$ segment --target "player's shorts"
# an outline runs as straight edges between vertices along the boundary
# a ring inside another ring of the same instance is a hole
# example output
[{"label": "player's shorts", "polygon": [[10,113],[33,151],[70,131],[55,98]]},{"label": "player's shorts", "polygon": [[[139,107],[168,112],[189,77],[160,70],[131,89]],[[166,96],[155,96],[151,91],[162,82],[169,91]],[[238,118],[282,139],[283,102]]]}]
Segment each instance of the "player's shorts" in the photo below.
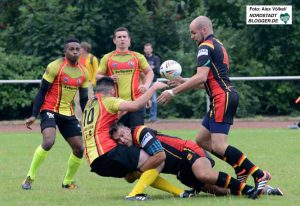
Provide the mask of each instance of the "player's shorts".
[{"label": "player's shorts", "polygon": [[109,152],[105,154],[100,156],[93,161],[91,165],[91,172],[93,172],[101,176],[121,178],[126,176],[129,172],[136,171],[138,166],[139,159],[140,153],[140,149],[136,147],[133,146],[129,147],[123,145],[119,145]]},{"label": "player's shorts", "polygon": [[210,133],[219,133],[228,135],[230,128],[231,124],[222,122],[223,123],[218,123],[212,118],[211,118],[207,115],[203,118],[202,124],[206,129],[210,131]]},{"label": "player's shorts", "polygon": [[233,119],[235,115],[237,109],[238,103],[238,93],[233,89],[235,88],[231,88],[232,91],[219,94],[212,98],[210,109],[208,113],[208,117],[212,119],[217,123],[226,123],[231,124],[233,123]]},{"label": "player's shorts", "polygon": [[177,174],[177,179],[181,181],[180,182],[189,187],[196,189],[198,192],[202,190],[204,183],[203,183],[197,179],[193,173],[192,168],[192,166],[196,160],[202,157],[205,157],[209,159],[213,168],[214,164],[214,160],[208,154],[208,153],[198,146],[195,142],[191,141],[187,144],[190,148],[185,148],[184,153],[186,158],[181,160],[179,172]]},{"label": "player's shorts", "polygon": [[140,125],[144,125],[144,108],[141,109],[135,112],[127,112],[124,116],[123,115],[119,121],[121,123],[125,126],[131,128],[133,128]]},{"label": "player's shorts", "polygon": [[72,116],[67,116],[56,113],[52,111],[47,110],[43,110],[40,114],[41,120],[40,126],[41,128],[41,132],[46,128],[52,127],[55,128],[57,126],[60,132],[65,139],[76,136],[82,136],[81,127],[79,122],[74,115]]}]

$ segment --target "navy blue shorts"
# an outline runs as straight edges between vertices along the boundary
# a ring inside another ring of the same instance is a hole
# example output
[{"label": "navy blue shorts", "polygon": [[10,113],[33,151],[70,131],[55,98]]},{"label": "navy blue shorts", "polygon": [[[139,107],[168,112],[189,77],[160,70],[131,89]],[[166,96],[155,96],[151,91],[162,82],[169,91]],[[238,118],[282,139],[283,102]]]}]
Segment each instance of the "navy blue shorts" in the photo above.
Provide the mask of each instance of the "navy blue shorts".
[{"label": "navy blue shorts", "polygon": [[216,122],[214,118],[211,118],[206,115],[203,120],[202,123],[202,124],[206,129],[210,131],[210,133],[220,133],[228,135],[230,128],[231,124],[229,123],[222,122],[220,123]]},{"label": "navy blue shorts", "polygon": [[60,132],[65,139],[76,136],[82,136],[81,127],[79,122],[74,115],[72,116],[67,116],[56,113],[52,111],[47,110],[43,110],[40,114],[41,120],[40,126],[42,131],[46,128],[53,127],[51,128],[56,128],[56,126],[57,126]]}]

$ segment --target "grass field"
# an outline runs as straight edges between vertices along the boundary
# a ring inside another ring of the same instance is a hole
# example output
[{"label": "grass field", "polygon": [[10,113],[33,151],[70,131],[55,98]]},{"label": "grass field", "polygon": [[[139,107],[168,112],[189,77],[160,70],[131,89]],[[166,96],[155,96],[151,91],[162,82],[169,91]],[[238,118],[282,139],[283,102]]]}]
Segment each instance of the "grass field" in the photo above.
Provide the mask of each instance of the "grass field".
[{"label": "grass field", "polygon": [[[271,185],[280,187],[284,193],[284,197],[264,196],[257,200],[252,200],[241,197],[215,197],[211,195],[201,194],[197,198],[183,199],[175,198],[168,194],[148,187],[145,192],[150,195],[152,199],[146,202],[128,202],[123,200],[124,196],[129,192],[133,185],[126,183],[123,179],[103,178],[89,172],[89,167],[85,160],[77,175],[77,182],[80,186],[80,189],[73,191],[65,191],[61,189],[61,183],[66,169],[66,165],[70,152],[70,150],[67,144],[59,134],[55,144],[44,164],[39,169],[36,180],[31,191],[23,191],[21,188],[21,183],[27,172],[33,153],[37,146],[41,141],[41,137],[40,133],[1,133],[0,138],[1,142],[0,147],[0,206],[15,206],[19,205],[26,206],[56,206],[83,206],[142,205],[160,205],[187,206],[191,205],[228,206],[240,205],[244,206],[267,205],[299,205],[300,199],[300,156],[300,130],[276,129],[233,129],[230,134],[229,142],[239,148],[254,162],[261,168],[269,170],[273,177],[270,183]],[[182,137],[193,139],[197,131],[164,131],[165,133]],[[233,174],[233,170],[223,162],[219,161],[215,159],[217,164],[216,168]],[[174,176],[162,175],[180,187],[186,188],[179,183]],[[252,185],[252,178],[249,178],[248,183]]]}]

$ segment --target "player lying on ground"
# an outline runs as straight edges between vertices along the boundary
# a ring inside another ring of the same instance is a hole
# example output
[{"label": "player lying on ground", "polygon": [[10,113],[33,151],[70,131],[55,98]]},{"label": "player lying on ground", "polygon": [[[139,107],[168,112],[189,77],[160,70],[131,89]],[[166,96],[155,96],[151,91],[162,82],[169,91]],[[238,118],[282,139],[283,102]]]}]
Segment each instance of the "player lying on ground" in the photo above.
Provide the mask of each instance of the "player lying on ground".
[{"label": "player lying on ground", "polygon": [[[164,173],[176,175],[178,179],[187,186],[193,188],[198,192],[202,191],[211,193],[217,195],[225,195],[229,194],[238,195],[245,195],[253,198],[254,187],[238,181],[238,180],[223,172],[217,172],[212,169],[214,162],[208,154],[199,146],[194,142],[190,140],[183,140],[177,137],[174,137],[159,133],[145,126],[139,126],[131,130],[119,123],[113,123],[110,128],[110,135],[119,145],[125,145],[130,148],[133,145],[143,149],[151,156],[161,152],[165,152],[166,156],[164,167],[161,172]],[[138,178],[142,171],[139,170],[127,175],[127,181],[132,182],[137,178]],[[268,194],[283,195],[279,188],[274,188],[267,186]]]},{"label": "player lying on ground", "polygon": [[[96,94],[94,99],[89,100],[83,113],[82,122],[83,133],[85,152],[85,156],[91,168],[91,171],[101,176],[122,178],[120,177],[126,177],[127,174],[140,168],[144,171],[144,172],[137,184],[141,187],[145,185],[151,185],[159,189],[163,183],[164,187],[168,188],[168,191],[178,196],[185,196],[183,190],[176,187],[169,183],[158,175],[157,170],[150,170],[160,166],[155,162],[163,162],[165,158],[165,154],[162,152],[160,156],[150,157],[148,161],[152,162],[152,168],[143,163],[149,156],[142,150],[135,147],[128,148],[123,145],[118,145],[109,135],[109,126],[118,119],[118,112],[122,112],[127,111],[131,112],[136,111],[145,106],[147,102],[152,96],[155,90],[162,89],[168,86],[166,84],[159,82],[154,83],[152,87],[147,90],[142,96],[133,101],[128,101],[115,97],[115,87],[113,79],[109,77],[101,77],[96,84]],[[135,197],[137,193],[133,191],[128,195],[127,199],[142,198],[140,197]]]}]

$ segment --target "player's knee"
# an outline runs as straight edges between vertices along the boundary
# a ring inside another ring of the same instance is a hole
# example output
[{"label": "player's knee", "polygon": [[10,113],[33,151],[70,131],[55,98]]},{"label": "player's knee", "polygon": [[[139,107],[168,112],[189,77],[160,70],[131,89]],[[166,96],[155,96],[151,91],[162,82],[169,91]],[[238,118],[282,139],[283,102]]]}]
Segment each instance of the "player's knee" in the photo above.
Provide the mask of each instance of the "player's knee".
[{"label": "player's knee", "polygon": [[212,144],[212,151],[220,155],[223,155],[224,154],[227,147],[227,144],[222,142],[223,141],[217,142],[219,141],[213,141]]},{"label": "player's knee", "polygon": [[213,177],[210,172],[208,172],[204,170],[203,171],[199,171],[196,177],[197,177],[197,179],[204,183],[208,184],[212,184],[213,181]]},{"label": "player's knee", "polygon": [[84,149],[82,145],[81,146],[77,146],[73,148],[72,148],[74,155],[75,155],[80,158],[82,158],[83,157]]},{"label": "player's knee", "polygon": [[47,151],[49,151],[52,147],[54,145],[55,141],[54,139],[47,139],[43,141],[42,148]]}]

